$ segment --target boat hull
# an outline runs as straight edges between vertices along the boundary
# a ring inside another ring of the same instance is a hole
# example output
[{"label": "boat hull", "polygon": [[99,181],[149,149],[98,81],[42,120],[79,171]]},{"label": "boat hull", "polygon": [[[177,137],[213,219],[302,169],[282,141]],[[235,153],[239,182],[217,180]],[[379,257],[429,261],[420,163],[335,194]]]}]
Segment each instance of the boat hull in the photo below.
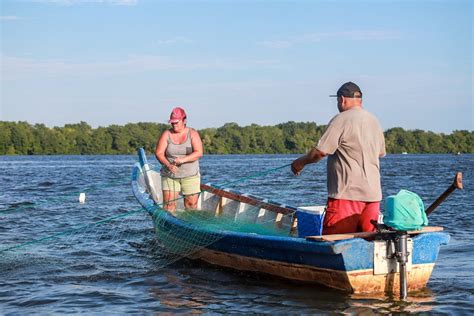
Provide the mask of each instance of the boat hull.
[{"label": "boat hull", "polygon": [[[201,260],[214,265],[233,269],[235,270],[257,272],[295,281],[306,283],[316,284],[340,290],[357,294],[374,293],[396,293],[400,287],[399,281],[400,277],[398,273],[392,273],[381,275],[374,275],[372,269],[349,271],[341,271],[282,262],[248,257],[222,252],[215,251],[208,249],[201,249],[192,258]],[[419,290],[426,287],[434,267],[434,263],[428,264],[420,264],[412,266],[412,270],[408,272],[408,291],[414,291]]]},{"label": "boat hull", "polygon": [[[198,259],[214,265],[242,271],[258,272],[294,281],[317,284],[347,292],[359,294],[370,293],[398,293],[400,287],[399,282],[399,273],[395,272],[380,274],[375,273],[374,258],[374,242],[358,238],[333,242],[318,242],[308,241],[302,238],[265,236],[249,236],[245,234],[230,232],[221,233],[200,231],[185,224],[180,224],[179,220],[162,211],[157,217],[155,228],[158,238],[163,239],[164,235],[169,240],[162,240],[163,246],[172,245],[167,249],[174,253],[177,240],[181,240],[184,244],[193,245],[184,249],[180,249],[181,255],[194,259]],[[448,242],[449,235],[442,232],[421,234],[413,238],[412,261],[407,276],[409,292],[426,287],[434,267],[440,246]],[[195,240],[207,240],[200,244]],[[185,236],[193,236],[193,241]]]},{"label": "boat hull", "polygon": [[[355,238],[333,241],[319,241],[295,237],[290,233],[286,236],[263,235],[225,230],[211,230],[182,220],[170,214],[161,208],[147,191],[141,166],[135,165],[132,175],[132,190],[139,203],[151,216],[154,223],[156,237],[168,252],[179,257],[203,260],[213,265],[245,271],[259,272],[299,282],[318,284],[347,292],[358,293],[399,293],[399,274],[389,264],[386,272],[380,270],[380,260],[383,266],[388,261],[392,261],[384,250],[380,254],[380,244],[390,246],[390,241],[370,241],[360,238]],[[434,267],[441,245],[449,243],[449,234],[442,232],[429,232],[410,237],[411,244],[408,270],[407,274],[409,291],[417,290],[426,286]],[[268,209],[272,208],[276,212],[292,211],[288,207],[269,205],[267,201],[262,203]],[[250,203],[255,200],[247,196],[243,201]],[[236,194],[227,192],[224,196],[231,198]],[[278,222],[278,215],[275,220],[276,226],[281,226],[282,221]],[[147,162],[142,155],[141,159],[142,165]],[[204,185],[204,190],[215,189]]]}]

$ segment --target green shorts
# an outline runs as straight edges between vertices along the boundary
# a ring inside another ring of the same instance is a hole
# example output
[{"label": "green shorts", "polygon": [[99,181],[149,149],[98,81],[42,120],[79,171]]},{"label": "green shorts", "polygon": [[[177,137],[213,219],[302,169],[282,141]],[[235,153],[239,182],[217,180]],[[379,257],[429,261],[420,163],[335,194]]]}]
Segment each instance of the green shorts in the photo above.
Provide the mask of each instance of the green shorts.
[{"label": "green shorts", "polygon": [[171,178],[162,176],[161,179],[162,189],[163,191],[182,192],[183,195],[190,195],[195,194],[200,192],[200,174],[190,177],[182,178]]}]

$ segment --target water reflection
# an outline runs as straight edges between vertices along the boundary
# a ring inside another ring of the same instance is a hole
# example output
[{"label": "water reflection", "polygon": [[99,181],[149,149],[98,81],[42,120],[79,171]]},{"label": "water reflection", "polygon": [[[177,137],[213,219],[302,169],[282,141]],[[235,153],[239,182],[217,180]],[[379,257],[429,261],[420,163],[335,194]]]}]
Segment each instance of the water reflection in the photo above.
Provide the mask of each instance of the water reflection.
[{"label": "water reflection", "polygon": [[390,313],[417,313],[430,312],[434,307],[436,302],[436,298],[433,292],[427,288],[421,289],[423,290],[408,293],[408,297],[405,301],[401,301],[398,296],[392,295],[373,295],[375,294],[366,295],[354,294],[350,295],[351,303],[351,307],[343,311],[350,314],[365,315],[369,315],[373,313],[384,313],[382,314]]}]

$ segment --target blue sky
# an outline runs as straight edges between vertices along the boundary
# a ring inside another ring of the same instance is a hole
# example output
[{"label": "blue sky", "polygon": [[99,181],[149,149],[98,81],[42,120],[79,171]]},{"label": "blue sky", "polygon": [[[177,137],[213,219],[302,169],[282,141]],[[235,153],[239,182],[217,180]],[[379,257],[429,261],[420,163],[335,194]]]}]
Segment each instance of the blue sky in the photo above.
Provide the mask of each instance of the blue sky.
[{"label": "blue sky", "polygon": [[314,121],[318,124],[325,124],[338,112],[334,98],[327,98],[345,81],[354,81],[360,85],[364,94],[364,107],[378,116],[384,129],[398,126],[408,129],[421,129],[447,133],[460,129],[474,130],[473,95],[473,1],[262,1],[238,0],[234,1],[86,0],[3,0],[0,7],[1,45],[1,94],[0,120],[42,123],[52,127],[85,120],[94,127],[143,121],[165,123],[172,108],[179,105],[188,111],[188,124],[196,128],[217,127],[227,123],[271,125],[288,121]]}]

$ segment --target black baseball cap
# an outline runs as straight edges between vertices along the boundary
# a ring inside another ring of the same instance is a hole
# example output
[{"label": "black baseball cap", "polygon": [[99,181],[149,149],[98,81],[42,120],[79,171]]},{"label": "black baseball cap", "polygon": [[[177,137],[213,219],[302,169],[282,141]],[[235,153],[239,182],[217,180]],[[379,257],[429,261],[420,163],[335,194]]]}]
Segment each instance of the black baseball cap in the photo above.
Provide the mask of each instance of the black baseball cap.
[{"label": "black baseball cap", "polygon": [[346,82],[339,88],[336,95],[330,95],[330,97],[338,97],[343,96],[349,98],[362,98],[362,93],[359,87],[359,86],[352,82]]}]

